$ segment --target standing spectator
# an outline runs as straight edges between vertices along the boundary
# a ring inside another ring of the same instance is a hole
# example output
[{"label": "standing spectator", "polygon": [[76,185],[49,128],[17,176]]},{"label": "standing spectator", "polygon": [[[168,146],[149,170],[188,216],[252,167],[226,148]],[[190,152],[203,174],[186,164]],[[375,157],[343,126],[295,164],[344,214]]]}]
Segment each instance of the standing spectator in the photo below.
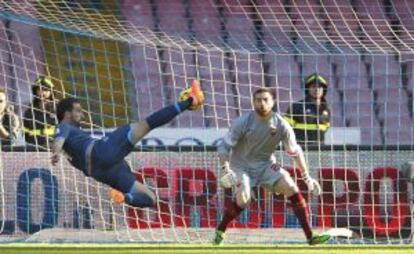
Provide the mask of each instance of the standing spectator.
[{"label": "standing spectator", "polygon": [[56,120],[54,114],[54,100],[53,91],[54,85],[49,77],[41,76],[36,79],[36,80],[32,87],[33,100],[24,114],[24,130],[26,143],[38,146],[46,146],[55,132]]},{"label": "standing spectator", "polygon": [[323,142],[325,133],[330,126],[330,112],[326,98],[328,84],[326,79],[322,76],[316,73],[315,73],[306,78],[305,83],[305,98],[292,104],[287,111],[285,118],[293,127],[297,140],[302,144],[306,143],[309,144]]},{"label": "standing spectator", "polygon": [[0,88],[0,135],[1,145],[9,145],[13,144],[17,137],[20,129],[20,122],[18,116],[14,112],[12,106],[8,104],[6,92],[4,89]]}]

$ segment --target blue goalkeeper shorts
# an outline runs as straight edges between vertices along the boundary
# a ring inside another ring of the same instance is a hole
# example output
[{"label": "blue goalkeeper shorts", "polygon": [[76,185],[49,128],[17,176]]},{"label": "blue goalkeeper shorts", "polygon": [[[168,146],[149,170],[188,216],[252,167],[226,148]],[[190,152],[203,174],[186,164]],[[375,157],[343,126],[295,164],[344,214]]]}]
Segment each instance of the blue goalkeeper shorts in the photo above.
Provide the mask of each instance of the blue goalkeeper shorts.
[{"label": "blue goalkeeper shorts", "polygon": [[123,193],[127,193],[130,191],[136,180],[135,176],[132,171],[128,163],[124,159],[116,164],[109,168],[102,169],[94,168],[91,176],[96,180],[102,183],[106,184],[115,189]]},{"label": "blue goalkeeper shorts", "polygon": [[128,164],[124,159],[134,148],[134,147],[129,140],[130,126],[129,124],[118,128],[108,135],[96,141],[93,146],[90,157],[90,176],[101,182],[105,183],[114,188],[125,193],[129,191],[135,181],[135,177]]},{"label": "blue goalkeeper shorts", "polygon": [[110,168],[121,161],[132,151],[133,151],[134,147],[129,140],[128,136],[130,131],[130,125],[124,125],[114,131],[108,135],[96,141],[95,142],[91,155],[92,168],[97,167],[101,169],[106,169]]}]

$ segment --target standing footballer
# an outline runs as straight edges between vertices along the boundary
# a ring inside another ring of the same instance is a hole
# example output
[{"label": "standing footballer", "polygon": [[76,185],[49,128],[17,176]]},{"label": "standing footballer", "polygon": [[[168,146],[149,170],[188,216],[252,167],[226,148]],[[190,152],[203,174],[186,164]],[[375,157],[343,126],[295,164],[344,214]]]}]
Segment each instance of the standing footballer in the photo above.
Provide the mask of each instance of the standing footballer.
[{"label": "standing footballer", "polygon": [[218,151],[224,175],[220,179],[221,185],[225,188],[234,188],[234,194],[233,201],[226,205],[222,221],[217,228],[214,244],[219,245],[224,239],[227,226],[234,219],[248,206],[251,200],[251,187],[260,185],[275,193],[283,194],[290,200],[293,210],[301,225],[306,236],[308,243],[312,245],[323,243],[329,240],[329,235],[319,235],[313,232],[309,220],[307,205],[296,184],[287,171],[276,164],[274,152],[281,141],[285,150],[295,161],[302,173],[302,177],[311,191],[316,191],[319,195],[321,191],[319,184],[309,174],[302,149],[297,143],[292,127],[278,114],[272,111],[274,104],[274,94],[270,88],[260,88],[254,92],[253,101],[255,110],[234,120],[228,133],[219,146]]}]

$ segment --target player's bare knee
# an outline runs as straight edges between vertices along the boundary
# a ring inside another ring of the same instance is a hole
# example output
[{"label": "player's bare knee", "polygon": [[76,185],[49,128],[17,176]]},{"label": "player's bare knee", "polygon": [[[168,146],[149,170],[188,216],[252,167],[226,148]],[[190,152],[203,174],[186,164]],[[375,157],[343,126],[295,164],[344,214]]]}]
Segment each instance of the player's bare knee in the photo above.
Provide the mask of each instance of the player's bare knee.
[{"label": "player's bare knee", "polygon": [[299,190],[296,184],[288,172],[283,170],[284,171],[281,171],[282,176],[281,177],[274,185],[274,191],[287,197],[289,197],[299,192]]}]

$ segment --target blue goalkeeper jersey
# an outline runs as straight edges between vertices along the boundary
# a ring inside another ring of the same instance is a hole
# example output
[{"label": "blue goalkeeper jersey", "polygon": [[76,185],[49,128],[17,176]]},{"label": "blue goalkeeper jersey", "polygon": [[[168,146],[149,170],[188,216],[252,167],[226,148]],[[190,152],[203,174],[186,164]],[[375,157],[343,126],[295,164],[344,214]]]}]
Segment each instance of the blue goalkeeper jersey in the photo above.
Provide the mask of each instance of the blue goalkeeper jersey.
[{"label": "blue goalkeeper jersey", "polygon": [[81,130],[80,127],[67,123],[62,123],[57,126],[55,138],[57,140],[63,140],[64,142],[63,148],[64,152],[68,155],[68,159],[73,166],[81,170],[86,173],[87,172],[86,157],[86,153],[88,146],[96,139],[92,138],[87,132]]}]

